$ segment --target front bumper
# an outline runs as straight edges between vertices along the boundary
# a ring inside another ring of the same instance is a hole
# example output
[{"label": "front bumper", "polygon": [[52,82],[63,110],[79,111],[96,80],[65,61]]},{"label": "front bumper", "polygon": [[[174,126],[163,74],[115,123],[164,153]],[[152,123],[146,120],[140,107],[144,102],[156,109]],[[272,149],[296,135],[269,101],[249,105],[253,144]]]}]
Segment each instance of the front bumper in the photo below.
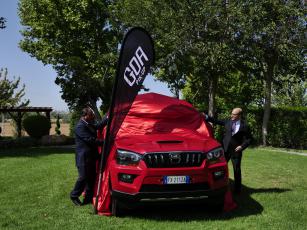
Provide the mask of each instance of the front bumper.
[{"label": "front bumper", "polygon": [[[228,170],[226,162],[222,162],[211,165],[206,165],[206,161],[199,167],[173,168],[147,168],[142,160],[138,166],[125,166],[116,164],[115,159],[111,163],[110,170],[111,184],[112,190],[120,192],[124,194],[132,194],[132,196],[143,196],[138,194],[149,193],[149,195],[158,192],[159,195],[162,192],[168,194],[168,192],[172,193],[177,191],[181,192],[190,191],[215,191],[228,185]],[[162,179],[166,176],[189,176],[191,181],[188,185],[165,185]],[[121,174],[131,175],[133,179],[130,183],[123,180],[124,179],[119,178]],[[215,177],[214,173],[223,171],[222,177]]]},{"label": "front bumper", "polygon": [[[221,188],[213,190],[204,189],[194,190],[190,190],[180,189],[172,191],[153,191],[158,189],[152,189],[152,191],[147,191],[141,192],[134,194],[125,193],[120,191],[112,190],[112,197],[113,197],[121,201],[126,203],[149,202],[157,202],[174,201],[178,201],[183,200],[181,201],[194,200],[203,200],[220,201],[223,199],[228,187],[226,186]],[[200,189],[203,186],[203,185],[200,185]]]}]

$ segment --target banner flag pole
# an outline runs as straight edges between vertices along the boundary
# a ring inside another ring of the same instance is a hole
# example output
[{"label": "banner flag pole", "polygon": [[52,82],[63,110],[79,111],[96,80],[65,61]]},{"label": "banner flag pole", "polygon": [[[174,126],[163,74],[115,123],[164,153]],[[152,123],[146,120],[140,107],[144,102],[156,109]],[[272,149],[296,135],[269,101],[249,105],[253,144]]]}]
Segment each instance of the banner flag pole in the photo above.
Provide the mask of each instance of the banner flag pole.
[{"label": "banner flag pole", "polygon": [[135,98],[142,86],[144,80],[154,62],[154,47],[152,39],[145,29],[138,27],[134,27],[127,32],[122,43],[116,74],[113,87],[110,107],[109,112],[104,145],[103,146],[99,168],[99,175],[97,191],[94,206],[94,213],[98,214],[98,199],[101,192],[101,186],[103,173],[111,148],[112,147],[117,133]]}]

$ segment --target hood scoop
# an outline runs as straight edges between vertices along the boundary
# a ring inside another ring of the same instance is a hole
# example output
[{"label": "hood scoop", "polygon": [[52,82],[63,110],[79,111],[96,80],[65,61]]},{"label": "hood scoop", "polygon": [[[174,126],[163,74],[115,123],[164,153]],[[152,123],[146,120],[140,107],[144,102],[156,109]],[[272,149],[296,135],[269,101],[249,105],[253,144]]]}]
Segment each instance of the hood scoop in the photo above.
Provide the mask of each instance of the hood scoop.
[{"label": "hood scoop", "polygon": [[172,144],[181,143],[184,141],[180,140],[160,140],[162,141],[157,141],[158,144]]}]

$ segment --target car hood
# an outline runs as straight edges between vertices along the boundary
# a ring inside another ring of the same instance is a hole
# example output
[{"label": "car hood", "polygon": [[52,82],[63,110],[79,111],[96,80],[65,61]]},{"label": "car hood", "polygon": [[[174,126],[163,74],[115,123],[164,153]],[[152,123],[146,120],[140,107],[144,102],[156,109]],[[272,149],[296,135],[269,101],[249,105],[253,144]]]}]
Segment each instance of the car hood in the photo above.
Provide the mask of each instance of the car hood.
[{"label": "car hood", "polygon": [[160,134],[138,135],[123,136],[115,141],[115,145],[117,149],[122,149],[131,151],[136,152],[142,154],[150,152],[158,152],[181,151],[199,151],[206,152],[220,146],[218,142],[212,138],[208,137],[203,137],[196,133],[191,135],[191,133],[187,136],[172,134]]}]

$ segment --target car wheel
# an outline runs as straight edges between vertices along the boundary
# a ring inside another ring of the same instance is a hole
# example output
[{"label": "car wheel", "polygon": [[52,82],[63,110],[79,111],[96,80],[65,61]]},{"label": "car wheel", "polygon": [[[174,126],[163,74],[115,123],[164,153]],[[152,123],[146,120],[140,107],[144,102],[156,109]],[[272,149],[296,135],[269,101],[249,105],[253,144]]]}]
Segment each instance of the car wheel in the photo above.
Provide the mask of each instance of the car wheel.
[{"label": "car wheel", "polygon": [[117,200],[119,199],[113,198],[112,197],[111,210],[112,215],[117,217],[122,216],[123,211],[119,201]]},{"label": "car wheel", "polygon": [[213,209],[218,212],[222,212],[224,208],[224,199],[220,201],[215,203],[214,208]]},{"label": "car wheel", "polygon": [[210,201],[212,202],[209,202],[211,210],[214,211],[218,212],[222,212],[224,208],[224,196],[219,196],[221,197],[215,197]]}]

